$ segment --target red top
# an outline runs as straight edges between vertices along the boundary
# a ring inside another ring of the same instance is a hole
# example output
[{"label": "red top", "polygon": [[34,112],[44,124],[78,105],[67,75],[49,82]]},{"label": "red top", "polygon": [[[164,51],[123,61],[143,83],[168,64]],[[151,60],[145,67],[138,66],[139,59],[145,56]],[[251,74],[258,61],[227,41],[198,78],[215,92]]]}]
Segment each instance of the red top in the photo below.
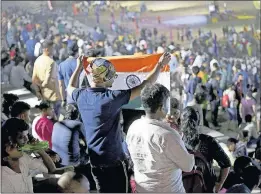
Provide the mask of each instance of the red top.
[{"label": "red top", "polygon": [[49,147],[51,150],[52,146],[52,141],[51,143],[52,137],[53,125],[54,125],[52,121],[45,116],[41,118],[40,118],[36,124],[35,129],[36,132],[39,137],[42,141],[48,141],[49,143]]}]

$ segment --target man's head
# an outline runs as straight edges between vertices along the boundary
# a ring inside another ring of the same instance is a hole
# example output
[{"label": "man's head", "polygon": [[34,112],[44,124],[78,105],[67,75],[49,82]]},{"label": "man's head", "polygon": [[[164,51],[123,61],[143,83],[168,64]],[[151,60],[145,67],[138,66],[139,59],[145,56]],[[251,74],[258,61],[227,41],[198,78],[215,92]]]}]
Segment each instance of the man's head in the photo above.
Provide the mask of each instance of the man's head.
[{"label": "man's head", "polygon": [[200,70],[198,66],[194,66],[193,68],[192,66],[192,72],[194,76],[197,76]]},{"label": "man's head", "polygon": [[243,74],[239,74],[238,76],[238,80],[239,82],[244,80]]},{"label": "man's head", "polygon": [[13,117],[21,119],[28,123],[30,123],[30,109],[31,109],[30,105],[22,101],[18,101],[14,103],[11,109],[11,117]]},{"label": "man's head", "polygon": [[68,49],[67,47],[68,51],[68,55],[73,57],[77,57],[78,55],[79,48],[76,41],[73,41],[73,43],[69,45]]},{"label": "man's head", "polygon": [[156,83],[158,84],[150,84],[145,86],[141,92],[141,103],[147,115],[148,114],[152,115],[156,115],[160,118],[164,119],[169,111],[170,102],[169,101],[170,93],[168,89],[164,86],[160,84]]},{"label": "man's head", "polygon": [[260,177],[261,173],[259,169],[255,166],[250,166],[246,167],[243,171],[242,176],[244,184],[252,191],[254,189],[259,186],[260,182]]},{"label": "man's head", "polygon": [[102,87],[107,88],[112,87],[114,81],[117,77],[116,71],[113,65],[110,61],[100,58],[96,58],[91,62],[87,68],[87,71],[91,73],[87,75],[87,77],[89,82],[92,87]]},{"label": "man's head", "polygon": [[250,157],[244,156],[240,156],[242,157],[239,157],[235,160],[234,165],[234,172],[241,177],[242,174],[244,169],[248,166],[250,166],[252,163],[252,159]]},{"label": "man's head", "polygon": [[66,110],[65,119],[72,120],[79,120],[80,115],[78,109],[76,105],[72,104],[68,104],[66,107]]},{"label": "man's head", "polygon": [[230,152],[234,152],[236,148],[236,144],[238,143],[238,140],[234,138],[229,138],[227,141],[227,146]]},{"label": "man's head", "polygon": [[22,146],[28,143],[28,134],[29,126],[24,120],[16,118],[10,118],[4,123],[2,127],[2,131],[7,134],[9,140],[14,144],[18,144],[18,146]]},{"label": "man's head", "polygon": [[87,178],[83,175],[78,173],[72,172],[66,172],[59,178],[58,183],[57,183],[63,192],[64,193],[89,193],[89,182]]},{"label": "man's head", "polygon": [[42,45],[43,53],[48,56],[51,56],[53,52],[53,42],[49,40],[47,40],[43,42]]},{"label": "man's head", "polygon": [[218,63],[214,62],[216,63],[213,63],[214,70],[217,70],[219,66],[218,67]]},{"label": "man's head", "polygon": [[245,116],[245,119],[246,123],[251,123],[252,121],[252,116],[248,114],[248,115]]},{"label": "man's head", "polygon": [[183,139],[185,143],[188,147],[189,148],[193,150],[194,148],[197,144],[198,143],[199,131],[198,127],[200,123],[200,116],[198,112],[192,107],[186,107],[183,111],[181,117],[181,130],[184,134]]},{"label": "man's head", "polygon": [[4,93],[2,97],[2,112],[6,114],[6,116],[9,116],[11,109],[14,103],[18,101],[19,99],[19,97],[17,95],[13,94]]}]

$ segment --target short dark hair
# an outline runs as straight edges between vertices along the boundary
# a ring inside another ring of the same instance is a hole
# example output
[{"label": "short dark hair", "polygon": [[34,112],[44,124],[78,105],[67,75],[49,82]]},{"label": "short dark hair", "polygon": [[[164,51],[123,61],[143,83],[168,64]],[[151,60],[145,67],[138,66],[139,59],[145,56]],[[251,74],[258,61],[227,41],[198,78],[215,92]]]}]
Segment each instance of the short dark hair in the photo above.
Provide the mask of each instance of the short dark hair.
[{"label": "short dark hair", "polygon": [[71,120],[75,120],[79,119],[79,115],[80,115],[78,110],[77,105],[71,104],[69,104],[66,106],[66,110],[65,119]]},{"label": "short dark hair", "polygon": [[1,142],[1,156],[2,166],[4,166],[8,165],[3,159],[8,156],[7,152],[6,151],[6,145],[13,145],[17,144],[17,137],[19,133],[24,131],[29,130],[29,126],[24,120],[16,118],[11,118],[4,122],[3,126],[2,124],[1,135],[2,133]]},{"label": "short dark hair", "polygon": [[30,110],[31,109],[30,105],[22,101],[18,101],[14,103],[11,110],[11,116],[13,117],[17,117],[21,114],[25,112]]},{"label": "short dark hair", "polygon": [[2,106],[3,110],[2,111],[5,115],[9,117],[10,111],[14,103],[19,100],[19,97],[17,95],[9,93],[4,93],[3,96],[4,102],[3,100]]},{"label": "short dark hair", "polygon": [[196,92],[195,97],[196,102],[199,104],[203,104],[203,103],[206,99],[206,94],[203,92]]},{"label": "short dark hair", "polygon": [[248,114],[248,115],[245,116],[245,120],[247,123],[251,123],[252,121],[252,116]]},{"label": "short dark hair", "polygon": [[242,157],[239,157],[235,160],[234,165],[234,170],[236,174],[241,175],[244,168],[246,167],[250,164],[251,164],[252,161],[250,157],[244,156],[240,156]]},{"label": "short dark hair", "polygon": [[51,107],[49,103],[45,102],[41,102],[40,104],[35,106],[35,108],[40,109],[38,110],[42,110],[47,109]]},{"label": "short dark hair", "polygon": [[195,76],[196,75],[198,74],[200,70],[198,66],[194,66],[193,68],[192,66],[192,72]]},{"label": "short dark hair", "polygon": [[160,84],[156,83],[157,84],[149,84],[145,86],[141,92],[141,103],[146,112],[152,113],[156,113],[156,112],[159,108],[163,106],[164,100],[168,98],[170,95],[170,93],[168,89],[164,86]]},{"label": "short dark hair", "polygon": [[42,48],[44,49],[49,48],[53,46],[53,41],[49,40],[45,40],[42,44]]},{"label": "short dark hair", "polygon": [[255,186],[258,186],[260,178],[261,173],[259,169],[255,166],[249,166],[244,169],[243,170],[242,176],[244,184],[251,190],[254,189]]},{"label": "short dark hair", "polygon": [[213,63],[213,67],[218,68],[218,66],[219,68],[218,63],[214,62],[216,63]]},{"label": "short dark hair", "polygon": [[228,143],[232,143],[237,144],[239,141],[235,138],[230,138],[226,141],[228,141]]}]

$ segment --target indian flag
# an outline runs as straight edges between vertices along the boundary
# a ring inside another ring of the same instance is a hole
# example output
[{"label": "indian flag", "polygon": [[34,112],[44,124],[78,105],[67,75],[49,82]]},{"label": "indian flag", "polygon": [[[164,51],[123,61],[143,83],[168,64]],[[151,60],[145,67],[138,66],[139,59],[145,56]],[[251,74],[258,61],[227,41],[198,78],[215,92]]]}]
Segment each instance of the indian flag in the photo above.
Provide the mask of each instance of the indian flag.
[{"label": "indian flag", "polygon": [[[145,80],[148,75],[154,68],[162,54],[154,54],[150,55],[135,55],[121,56],[105,57],[101,57],[103,58],[110,61],[114,66],[116,70],[118,76],[115,80],[111,89],[116,90],[120,90],[129,89],[139,85]],[[169,89],[170,91],[170,75],[169,66],[165,66],[162,70],[158,78],[157,83],[159,83],[163,85]],[[95,59],[96,58],[89,57],[88,59],[87,57],[87,62],[84,62],[84,68],[86,72],[87,73],[88,73],[86,69],[88,65],[91,61]]]}]

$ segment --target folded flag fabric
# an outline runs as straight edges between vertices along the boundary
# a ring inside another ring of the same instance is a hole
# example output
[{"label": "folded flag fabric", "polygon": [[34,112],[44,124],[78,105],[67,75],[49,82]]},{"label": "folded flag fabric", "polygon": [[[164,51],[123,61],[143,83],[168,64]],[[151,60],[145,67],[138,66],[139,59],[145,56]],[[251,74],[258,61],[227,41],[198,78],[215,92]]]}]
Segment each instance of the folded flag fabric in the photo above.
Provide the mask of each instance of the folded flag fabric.
[{"label": "folded flag fabric", "polygon": [[[132,88],[142,83],[142,82],[153,69],[157,63],[162,54],[154,54],[150,55],[137,55],[118,56],[108,57],[100,57],[109,61],[113,64],[118,76],[117,76],[111,89],[116,89],[114,90],[123,89],[127,89]],[[163,85],[169,89],[170,89],[170,80],[169,67],[167,64],[162,70],[158,78],[157,83],[163,84]],[[87,74],[88,74],[88,64],[96,58],[91,57],[85,58],[83,64],[84,68]]]}]

